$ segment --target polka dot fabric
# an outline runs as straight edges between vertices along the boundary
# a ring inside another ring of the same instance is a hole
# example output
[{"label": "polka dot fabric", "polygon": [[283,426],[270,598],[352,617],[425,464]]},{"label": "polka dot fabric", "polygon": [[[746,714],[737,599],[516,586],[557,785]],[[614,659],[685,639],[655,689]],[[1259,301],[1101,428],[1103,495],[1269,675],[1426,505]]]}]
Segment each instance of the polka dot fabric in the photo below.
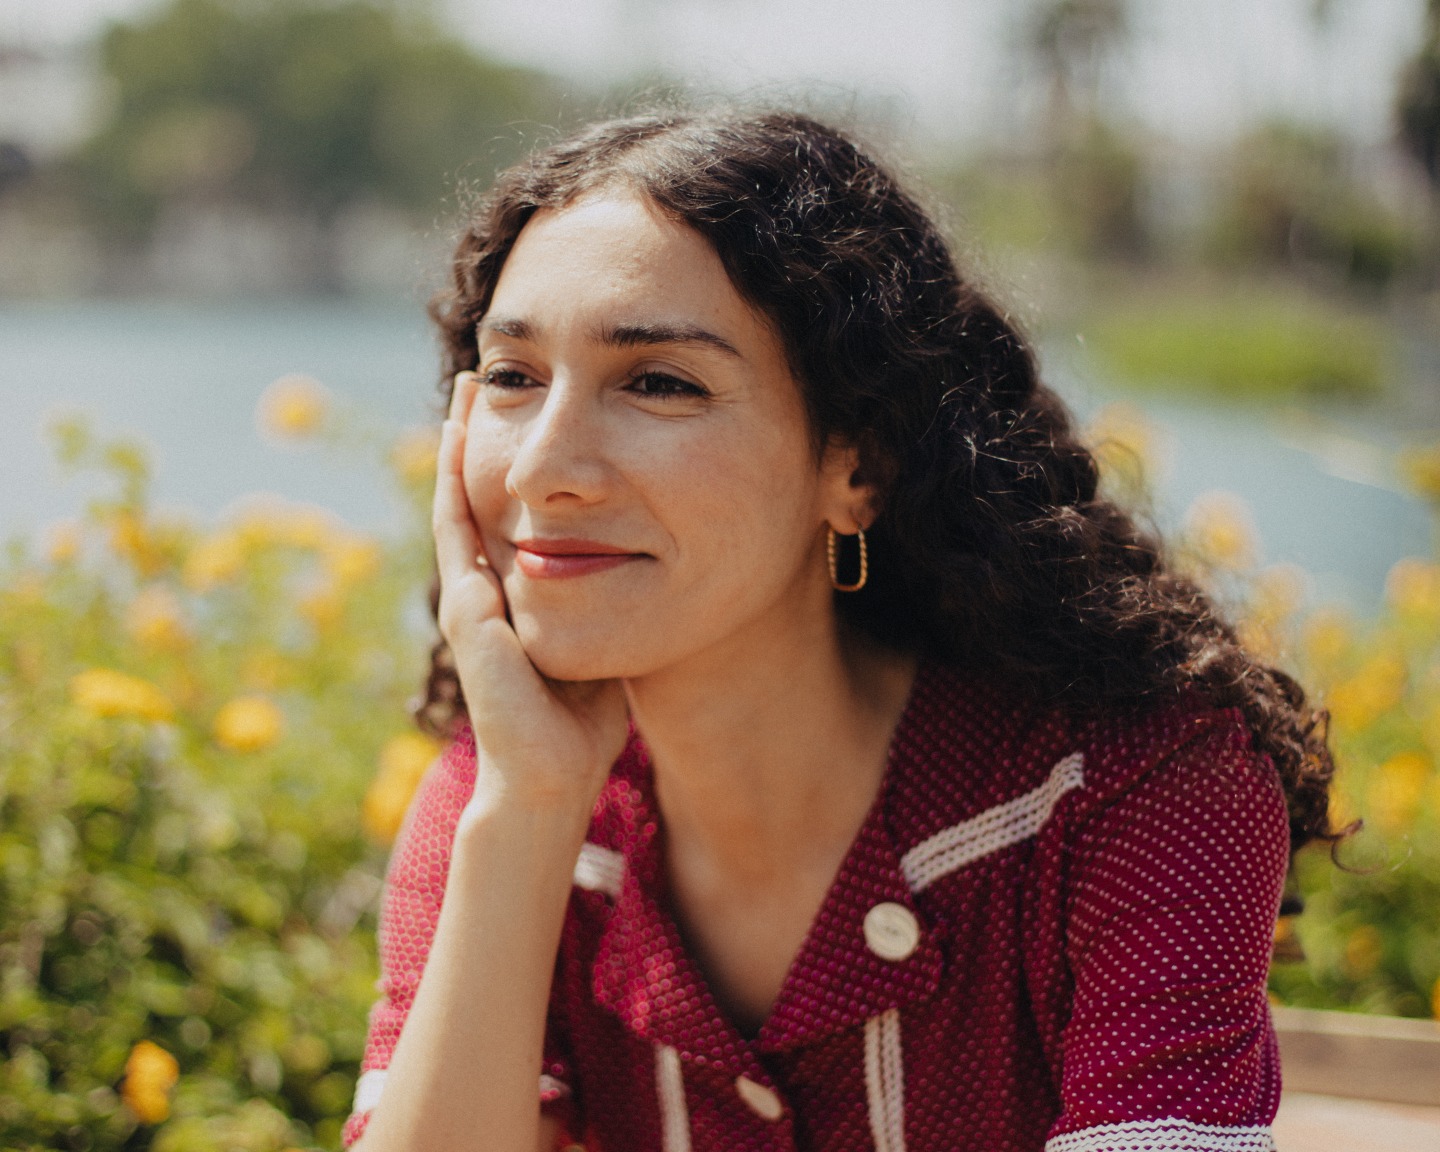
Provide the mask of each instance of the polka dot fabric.
[{"label": "polka dot fabric", "polygon": [[[1077,722],[931,664],[922,669],[893,741],[882,786],[757,1037],[747,1039],[724,1015],[686,951],[666,901],[657,809],[644,744],[632,738],[597,803],[588,840],[623,866],[616,883],[594,883],[579,869],[556,960],[540,1089],[542,1104],[588,1152],[870,1152],[1041,1152],[1260,1152],[1274,1148],[1268,1133],[1281,1091],[1278,1054],[1265,993],[1270,946],[1289,849],[1284,798],[1270,761],[1254,751],[1238,710],[1212,710],[1192,700],[1150,714]],[[346,1141],[358,1138],[413,997],[439,911],[455,824],[474,779],[474,747],[464,735],[452,745],[417,797],[391,866],[381,921],[382,999],[373,1012],[362,1087]],[[866,914],[883,903],[890,943],[866,942]]]}]

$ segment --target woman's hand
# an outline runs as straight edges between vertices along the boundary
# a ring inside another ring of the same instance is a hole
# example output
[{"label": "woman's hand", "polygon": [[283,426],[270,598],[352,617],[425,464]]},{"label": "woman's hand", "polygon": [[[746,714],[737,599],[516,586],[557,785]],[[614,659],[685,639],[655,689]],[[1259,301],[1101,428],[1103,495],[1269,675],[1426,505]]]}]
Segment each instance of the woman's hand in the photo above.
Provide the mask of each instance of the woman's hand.
[{"label": "woman's hand", "polygon": [[542,1063],[551,979],[573,883],[573,871],[595,799],[626,736],[626,702],[619,683],[565,684],[546,681],[529,660],[508,620],[502,583],[486,561],[463,481],[465,434],[478,383],[472,373],[459,374],[439,452],[433,521],[440,584],[439,625],[455,661],[477,741],[476,789],[452,834],[439,806],[407,828],[381,919],[399,916],[406,932],[425,931],[425,917],[416,922],[400,882],[431,907],[442,883],[444,894],[420,974],[413,963],[386,964],[391,1005],[410,1001],[364,1143],[373,1152],[449,1149],[554,1152],[558,1125],[541,1119],[537,1075]]},{"label": "woman's hand", "polygon": [[487,810],[502,799],[528,806],[578,805],[587,814],[626,740],[627,705],[619,681],[563,682],[546,679],[531,663],[509,621],[501,581],[484,556],[482,540],[472,514],[463,478],[466,431],[479,383],[473,371],[457,374],[439,448],[432,523],[440,583],[438,626],[452,652],[475,734],[479,774],[468,814]]}]

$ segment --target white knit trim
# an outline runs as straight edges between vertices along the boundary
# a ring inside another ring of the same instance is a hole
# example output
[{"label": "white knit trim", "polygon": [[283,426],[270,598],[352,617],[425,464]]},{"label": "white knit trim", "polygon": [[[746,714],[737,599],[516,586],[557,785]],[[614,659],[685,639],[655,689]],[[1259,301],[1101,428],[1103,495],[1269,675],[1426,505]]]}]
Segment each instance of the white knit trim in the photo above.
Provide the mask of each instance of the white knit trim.
[{"label": "white knit trim", "polygon": [[657,1044],[655,1048],[657,1089],[660,1108],[662,1132],[662,1145],[664,1152],[691,1152],[691,1143],[682,1067],[678,1051],[671,1046]]},{"label": "white knit trim", "polygon": [[867,1020],[865,1027],[865,1071],[869,1121],[876,1152],[905,1152],[903,1059],[899,1010],[892,1008]]},{"label": "white knit trim", "polygon": [[1197,1124],[1184,1119],[1168,1118],[1094,1126],[1055,1137],[1045,1143],[1044,1152],[1275,1152],[1275,1144],[1269,1126],[1218,1126]]},{"label": "white knit trim", "polygon": [[382,1090],[389,1073],[384,1068],[363,1072],[357,1082],[354,1095],[353,1110],[357,1114],[373,1110],[379,1102]]},{"label": "white knit trim", "polygon": [[618,898],[622,885],[625,865],[623,853],[587,841],[582,844],[573,872],[573,883],[583,889],[602,892],[614,898]]},{"label": "white knit trim", "polygon": [[541,1094],[554,1093],[561,1097],[570,1095],[571,1090],[568,1084],[558,1078],[542,1073],[539,1078],[539,1086]]},{"label": "white knit trim", "polygon": [[940,831],[906,852],[901,861],[901,871],[914,892],[919,892],[936,880],[982,857],[1037,834],[1063,795],[1083,785],[1083,753],[1076,752],[1060,760],[1042,785],[1016,798],[991,808],[974,817]]},{"label": "white knit trim", "polygon": [[[371,1111],[378,1105],[384,1085],[388,1077],[388,1069],[375,1069],[364,1072],[357,1081],[352,1108],[353,1113],[359,1114]],[[539,1088],[541,1093],[554,1092],[561,1096],[569,1095],[572,1089],[562,1080],[542,1073],[539,1078]]]}]

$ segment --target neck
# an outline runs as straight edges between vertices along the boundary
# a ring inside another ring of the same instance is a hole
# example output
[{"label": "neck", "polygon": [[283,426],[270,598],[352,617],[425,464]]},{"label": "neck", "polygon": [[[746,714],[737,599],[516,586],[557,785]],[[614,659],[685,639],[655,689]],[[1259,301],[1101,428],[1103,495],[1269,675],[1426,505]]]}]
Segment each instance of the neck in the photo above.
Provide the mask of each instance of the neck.
[{"label": "neck", "polygon": [[730,881],[763,882],[822,861],[833,862],[853,838],[878,792],[890,739],[914,678],[914,662],[842,631],[828,602],[799,625],[777,630],[763,622],[722,644],[667,670],[626,682],[632,714],[652,755],[657,798],[671,846],[681,844],[690,867]]}]

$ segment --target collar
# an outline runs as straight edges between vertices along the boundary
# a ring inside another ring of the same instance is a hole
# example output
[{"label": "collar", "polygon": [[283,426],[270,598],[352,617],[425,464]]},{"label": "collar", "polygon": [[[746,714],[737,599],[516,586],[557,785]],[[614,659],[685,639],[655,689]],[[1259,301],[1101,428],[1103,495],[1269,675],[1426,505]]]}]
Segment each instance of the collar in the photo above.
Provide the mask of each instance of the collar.
[{"label": "collar", "polygon": [[[912,1007],[934,996],[943,971],[942,928],[927,921],[899,868],[902,851],[892,838],[888,813],[901,783],[928,744],[915,730],[917,713],[926,711],[932,678],[923,664],[891,744],[879,792],[846,856],[785,979],[771,1013],[753,1044],[724,1015],[682,941],[665,896],[659,818],[648,756],[637,739],[622,760],[627,778],[615,783],[625,790],[627,814],[619,847],[627,864],[618,897],[600,938],[594,964],[593,989],[597,1002],[616,1015],[631,1033],[647,1041],[672,1046],[685,1059],[766,1080],[758,1055],[793,1048],[853,1027],[884,1011]],[[885,960],[867,945],[863,921],[872,908],[881,903],[899,904],[914,917],[921,933],[917,948],[903,960]]]}]

